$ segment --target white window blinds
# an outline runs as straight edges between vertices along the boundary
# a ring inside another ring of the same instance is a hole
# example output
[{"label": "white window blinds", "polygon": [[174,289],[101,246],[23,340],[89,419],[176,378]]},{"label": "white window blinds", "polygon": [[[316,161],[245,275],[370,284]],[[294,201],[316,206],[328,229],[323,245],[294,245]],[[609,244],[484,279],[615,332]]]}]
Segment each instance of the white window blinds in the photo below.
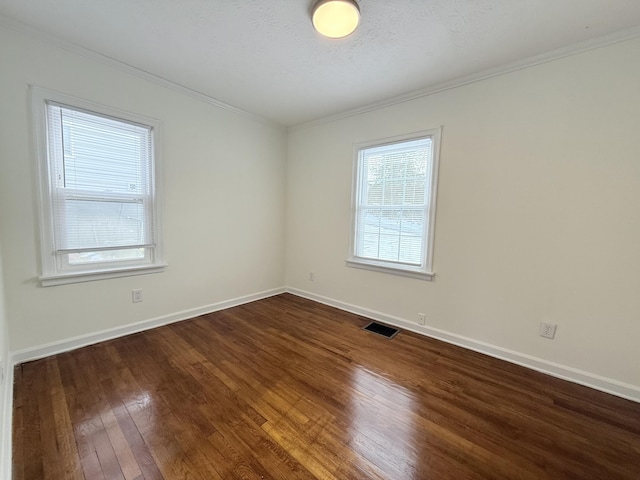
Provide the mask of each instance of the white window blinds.
[{"label": "white window blinds", "polygon": [[431,280],[434,274],[432,270],[437,175],[440,129],[434,129],[356,145],[353,205],[354,210],[350,251],[346,265]]},{"label": "white window blinds", "polygon": [[[72,256],[80,263],[91,252],[103,252],[121,250],[132,250],[125,258],[144,257],[144,249],[154,245],[153,198],[153,171],[152,132],[150,127],[124,121],[53,103],[47,102],[48,147],[52,210],[54,253],[84,253],[85,257]],[[105,255],[96,257],[101,261],[109,260]],[[113,260],[122,260],[122,256],[115,256]]]}]

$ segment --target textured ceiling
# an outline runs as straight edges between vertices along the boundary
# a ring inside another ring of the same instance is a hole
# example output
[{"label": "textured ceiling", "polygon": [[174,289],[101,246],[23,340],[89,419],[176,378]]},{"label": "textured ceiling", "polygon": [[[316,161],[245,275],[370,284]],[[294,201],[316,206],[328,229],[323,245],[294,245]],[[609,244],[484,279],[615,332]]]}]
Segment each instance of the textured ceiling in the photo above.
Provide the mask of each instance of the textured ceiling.
[{"label": "textured ceiling", "polygon": [[352,36],[339,40],[323,39],[315,32],[309,19],[312,0],[0,0],[0,15],[111,58],[239,108],[285,125],[294,125],[367,105],[489,70],[527,58],[614,33],[637,28],[640,24],[640,0],[359,0],[362,16],[361,26]]}]

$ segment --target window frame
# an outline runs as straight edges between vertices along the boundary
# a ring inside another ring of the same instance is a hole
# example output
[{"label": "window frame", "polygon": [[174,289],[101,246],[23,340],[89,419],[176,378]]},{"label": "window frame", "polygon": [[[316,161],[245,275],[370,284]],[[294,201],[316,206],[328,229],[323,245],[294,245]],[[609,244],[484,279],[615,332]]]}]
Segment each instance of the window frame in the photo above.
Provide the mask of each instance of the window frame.
[{"label": "window frame", "polygon": [[[40,273],[39,280],[43,287],[57,285],[160,272],[164,270],[167,265],[164,260],[163,249],[162,210],[162,160],[161,149],[162,127],[161,121],[39,87],[30,85],[34,140],[34,156],[36,177],[39,229]],[[144,256],[139,259],[78,264],[73,265],[68,262],[69,253],[59,253],[52,250],[55,241],[53,196],[56,192],[51,175],[53,166],[49,154],[48,103],[124,122],[136,124],[149,128],[151,137],[151,171],[149,177],[151,184],[150,193],[151,213],[155,234],[153,246],[145,248]]]},{"label": "window frame", "polygon": [[[352,199],[349,254],[345,264],[349,267],[365,269],[431,281],[436,276],[433,267],[433,254],[434,250],[437,189],[439,169],[440,144],[442,127],[401,135],[373,140],[354,144],[354,156],[352,178]],[[428,194],[425,198],[426,219],[421,237],[423,244],[423,257],[419,266],[383,260],[356,256],[357,229],[358,215],[360,205],[361,183],[363,179],[361,151],[368,149],[423,139],[431,137],[432,145],[432,155],[431,178],[425,178],[429,188]]]}]

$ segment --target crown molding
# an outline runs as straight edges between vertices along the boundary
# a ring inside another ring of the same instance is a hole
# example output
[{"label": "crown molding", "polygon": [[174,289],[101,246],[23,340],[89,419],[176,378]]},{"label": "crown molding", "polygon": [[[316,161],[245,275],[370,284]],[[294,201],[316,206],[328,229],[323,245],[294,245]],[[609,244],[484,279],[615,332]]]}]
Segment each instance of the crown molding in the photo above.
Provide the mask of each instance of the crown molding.
[{"label": "crown molding", "polygon": [[514,62],[498,67],[444,82],[332,115],[297,124],[286,126],[280,123],[234,106],[210,96],[95,51],[44,32],[17,20],[0,15],[0,25],[43,42],[107,65],[122,71],[228,111],[247,117],[264,124],[279,128],[286,128],[290,131],[308,128],[377,110],[478,82],[570,56],[630,40],[640,37],[640,26],[599,37]]},{"label": "crown molding", "polygon": [[109,66],[129,74],[140,78],[222,109],[247,117],[264,124],[283,129],[283,125],[272,120],[234,106],[185,86],[126,63],[40,30],[17,20],[0,15],[0,25],[16,32],[62,49]]},{"label": "crown molding", "polygon": [[290,132],[312,127],[359,115],[417,99],[510,73],[578,54],[634,39],[640,38],[640,27],[629,28],[615,33],[585,41],[513,62],[494,68],[427,87],[349,110],[306,122],[287,127]]}]

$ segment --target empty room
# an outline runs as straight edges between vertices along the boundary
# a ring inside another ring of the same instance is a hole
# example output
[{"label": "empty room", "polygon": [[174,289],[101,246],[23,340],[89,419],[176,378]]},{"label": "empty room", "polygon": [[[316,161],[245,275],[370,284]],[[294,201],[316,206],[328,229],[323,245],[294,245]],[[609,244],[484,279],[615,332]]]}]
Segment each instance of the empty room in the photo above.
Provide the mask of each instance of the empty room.
[{"label": "empty room", "polygon": [[527,480],[640,480],[640,2],[633,0],[109,0],[0,0],[0,479],[251,480]]}]

